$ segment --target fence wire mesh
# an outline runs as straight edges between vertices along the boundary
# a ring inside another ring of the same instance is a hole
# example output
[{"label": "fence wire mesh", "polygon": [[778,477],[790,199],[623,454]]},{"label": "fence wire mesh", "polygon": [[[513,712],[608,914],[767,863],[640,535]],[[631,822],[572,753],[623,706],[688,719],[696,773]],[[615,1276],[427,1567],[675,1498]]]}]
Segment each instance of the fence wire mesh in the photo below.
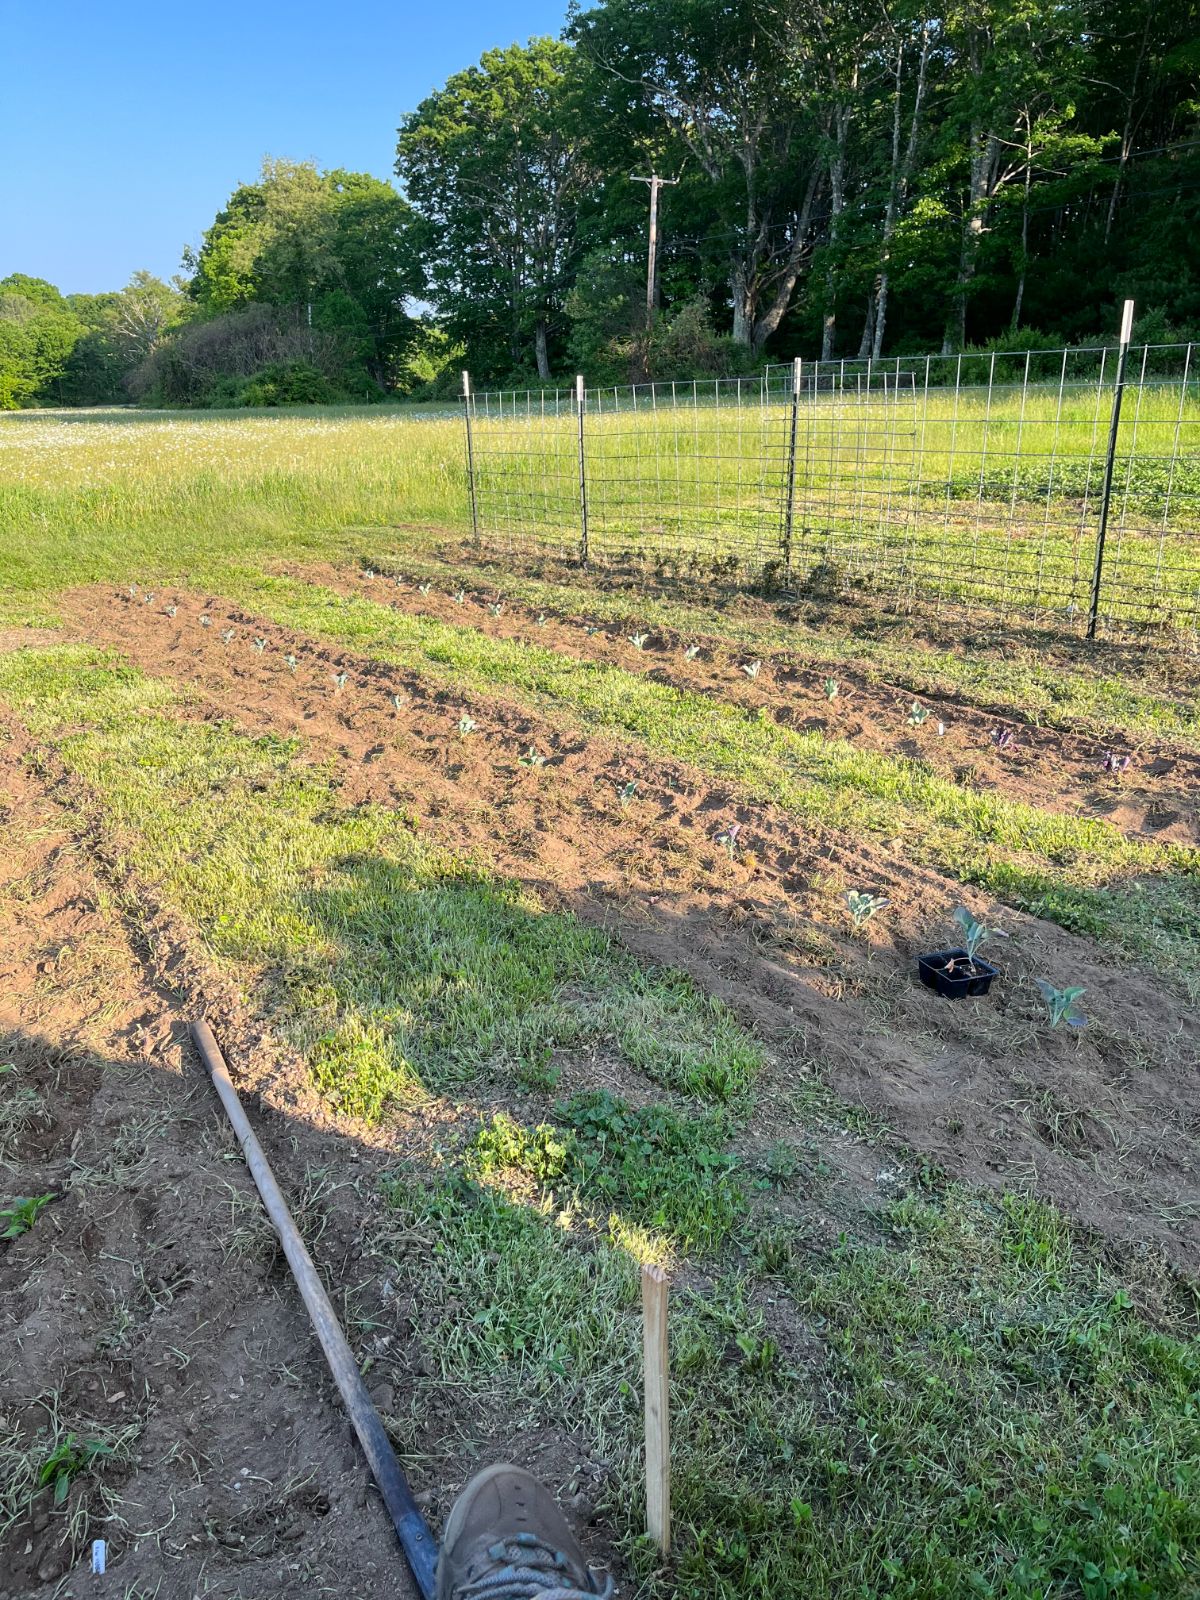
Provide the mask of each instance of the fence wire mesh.
[{"label": "fence wire mesh", "polygon": [[[473,514],[479,540],[514,556],[535,550],[592,563],[792,592],[876,596],[916,607],[980,611],[1086,630],[1094,601],[1098,631],[1115,634],[1154,629],[1200,641],[1200,371],[1191,345],[1131,347],[1122,366],[1117,347],[795,364],[748,378],[469,395],[465,404]],[[1120,390],[1120,422],[1111,426]]]}]

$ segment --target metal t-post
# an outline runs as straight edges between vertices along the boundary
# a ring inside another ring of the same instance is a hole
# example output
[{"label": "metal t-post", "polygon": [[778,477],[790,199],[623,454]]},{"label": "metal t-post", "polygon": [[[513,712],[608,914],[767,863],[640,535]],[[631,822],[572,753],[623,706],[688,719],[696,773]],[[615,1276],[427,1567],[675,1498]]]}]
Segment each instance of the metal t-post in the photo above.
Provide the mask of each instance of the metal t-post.
[{"label": "metal t-post", "polygon": [[479,528],[477,494],[475,476],[472,421],[473,402],[471,393],[469,373],[465,369],[462,373],[464,411],[470,504],[473,538],[476,544],[479,540]]},{"label": "metal t-post", "polygon": [[581,525],[580,550],[581,565],[587,566],[589,558],[589,528],[585,444],[585,418],[586,396],[583,375],[576,375],[576,399],[578,430],[578,469]]},{"label": "metal t-post", "polygon": [[1106,537],[1110,510],[1116,451],[1118,440],[1128,348],[1131,336],[1134,311],[1134,300],[1126,300],[1124,306],[1118,352],[1118,360],[1107,450],[1103,479],[1088,622],[1086,636],[1090,640],[1095,638],[1098,620]]},{"label": "metal t-post", "polygon": [[795,358],[792,367],[792,383],[789,438],[782,552],[785,577],[790,580],[792,573],[792,558],[798,413],[802,371],[801,358]]}]

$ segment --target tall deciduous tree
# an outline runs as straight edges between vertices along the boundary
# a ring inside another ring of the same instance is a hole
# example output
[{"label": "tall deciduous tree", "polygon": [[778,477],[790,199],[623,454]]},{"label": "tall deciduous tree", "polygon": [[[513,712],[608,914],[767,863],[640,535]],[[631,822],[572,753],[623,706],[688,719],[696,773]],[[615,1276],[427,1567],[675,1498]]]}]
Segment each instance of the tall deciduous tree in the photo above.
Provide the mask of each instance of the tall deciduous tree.
[{"label": "tall deciduous tree", "polygon": [[563,308],[575,263],[580,206],[597,177],[588,157],[573,73],[573,51],[561,41],[541,38],[484,54],[479,64],[455,75],[405,119],[399,131],[396,170],[423,222],[430,291],[451,335],[467,341],[478,359],[496,368],[502,355],[517,369],[532,356],[541,380],[551,377],[551,351],[566,329]]}]

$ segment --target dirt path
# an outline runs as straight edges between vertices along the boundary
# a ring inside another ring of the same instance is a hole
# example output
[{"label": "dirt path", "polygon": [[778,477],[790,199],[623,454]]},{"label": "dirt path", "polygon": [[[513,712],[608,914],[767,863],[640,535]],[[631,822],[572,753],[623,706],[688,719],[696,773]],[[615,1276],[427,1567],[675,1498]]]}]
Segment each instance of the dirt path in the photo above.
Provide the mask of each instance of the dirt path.
[{"label": "dirt path", "polygon": [[[495,591],[464,590],[462,604],[437,587],[423,595],[420,584],[404,576],[400,587],[386,578],[322,564],[293,569],[290,575],[452,624],[612,666],[757,712],[764,709],[779,725],[844,740],[863,751],[922,761],[939,775],[984,792],[995,792],[1046,810],[1108,820],[1131,837],[1200,845],[1200,756],[1148,742],[1120,745],[1114,754],[1132,756],[1129,770],[1118,776],[1103,771],[1108,747],[1091,736],[1032,726],[974,706],[958,694],[923,695],[853,672],[834,669],[838,695],[831,702],[823,687],[832,670],[797,651],[755,657],[708,636],[690,662],[684,653],[696,640],[653,625],[625,628],[534,612],[505,598],[498,617],[491,608],[500,601]],[[930,713],[918,727],[908,721],[915,701]],[[996,743],[997,730],[1007,730],[1012,743],[1001,750]],[[753,679],[742,669],[760,664]]]},{"label": "dirt path", "polygon": [[[232,1137],[185,1039],[183,1023],[195,1003],[195,970],[150,921],[151,941],[179,986],[141,957],[69,820],[31,769],[26,741],[12,722],[0,722],[4,855],[0,873],[0,1192],[5,1196],[55,1195],[29,1231],[0,1248],[0,1596],[60,1596],[63,1580],[89,1572],[92,1539],[109,1541],[109,1575],[86,1581],[88,1595],[154,1594],[161,1600],[312,1595],[395,1598],[412,1592],[389,1524],[375,1495]],[[320,1130],[279,1110],[271,1120],[277,1148],[294,1128],[297,1150],[282,1179],[300,1201],[314,1194],[313,1172],[327,1143]],[[116,1451],[73,1479],[62,1503],[30,1477],[68,1436]],[[228,994],[214,986],[214,1015],[242,1063],[254,1055],[254,1029],[233,1017]]]},{"label": "dirt path", "polygon": [[[1007,911],[1003,980],[990,1000],[960,1006],[936,1000],[913,981],[913,963],[958,900],[994,916],[989,901],[882,845],[802,828],[779,808],[747,805],[691,767],[660,760],[647,780],[644,755],[614,741],[583,737],[497,698],[450,693],[403,672],[246,616],[219,599],[172,591],[174,618],[103,590],[68,598],[69,625],[81,637],[118,649],[147,671],[176,678],[197,697],[185,715],[232,719],[250,731],[301,735],[308,760],[334,760],[344,802],[406,807],[439,841],[535,888],[544,900],[611,928],[640,957],[680,967],[726,1001],[774,1048],[775,1063],[761,1087],[754,1133],[766,1142],[786,1134],[800,1081],[816,1061],[839,1097],[865,1106],[919,1150],[970,1181],[1032,1189],[1114,1240],[1142,1246],[1148,1239],[1189,1269],[1200,1263],[1199,1019],[1141,972],[1118,969],[1093,945],[1045,922]],[[1083,1037],[1042,1027],[1032,978],[1041,973],[1066,974],[1088,989],[1091,1024]],[[881,889],[895,900],[884,925],[865,940],[848,936],[835,892],[843,886]],[[736,819],[744,829],[732,860],[716,839]],[[520,765],[531,745],[548,758],[544,768]],[[479,726],[465,738],[457,730],[465,711]]]}]

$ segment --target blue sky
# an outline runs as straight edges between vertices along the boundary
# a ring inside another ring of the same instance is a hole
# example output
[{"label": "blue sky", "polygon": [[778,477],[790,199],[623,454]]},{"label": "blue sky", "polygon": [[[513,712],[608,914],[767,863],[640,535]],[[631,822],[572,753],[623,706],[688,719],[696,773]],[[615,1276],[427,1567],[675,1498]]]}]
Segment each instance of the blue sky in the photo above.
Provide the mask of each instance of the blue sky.
[{"label": "blue sky", "polygon": [[3,138],[0,148],[0,277],[17,270],[49,279],[67,293],[117,289],[140,267],[168,278],[179,270],[182,246],[195,242],[238,182],[253,179],[266,153],[390,176],[399,118],[452,72],[477,60],[483,49],[561,30],[566,0],[426,0],[260,3],[202,5],[140,0],[74,0],[55,6],[0,0],[0,74]]}]

